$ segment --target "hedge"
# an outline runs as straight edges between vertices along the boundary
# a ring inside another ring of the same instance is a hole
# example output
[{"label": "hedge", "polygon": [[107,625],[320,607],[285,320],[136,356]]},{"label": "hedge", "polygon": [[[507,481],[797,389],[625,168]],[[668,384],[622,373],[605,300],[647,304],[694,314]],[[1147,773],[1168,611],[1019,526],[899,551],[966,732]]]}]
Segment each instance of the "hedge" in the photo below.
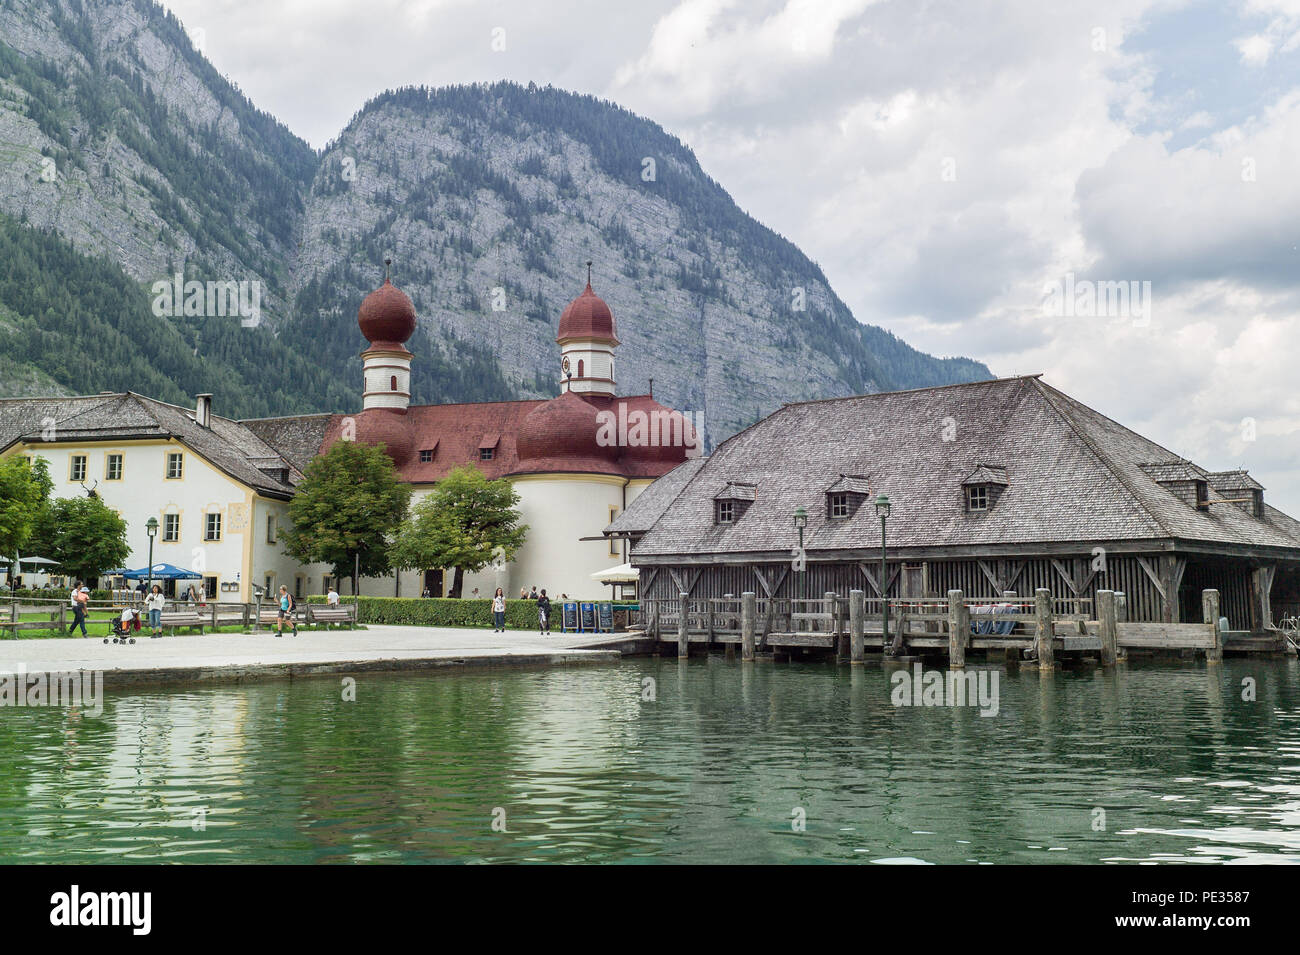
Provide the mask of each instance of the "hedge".
[{"label": "hedge", "polygon": [[[417,598],[372,597],[362,595],[358,599],[351,596],[340,597],[344,606],[358,600],[358,622],[365,624],[386,624],[455,627],[475,627],[492,628],[493,621],[490,599]],[[537,602],[530,600],[506,599],[506,626],[512,629],[536,630],[538,626]],[[552,630],[560,630],[560,602],[553,599],[551,615]],[[312,604],[324,604],[326,600],[325,596],[312,594],[305,601]]]},{"label": "hedge", "polygon": [[[70,588],[65,587],[44,589],[32,589],[20,588],[13,591],[0,587],[0,596],[7,597],[11,595],[16,598],[49,601],[53,600],[66,601],[70,599]],[[112,591],[95,589],[90,591],[90,599],[95,601],[108,600],[112,599]]]}]

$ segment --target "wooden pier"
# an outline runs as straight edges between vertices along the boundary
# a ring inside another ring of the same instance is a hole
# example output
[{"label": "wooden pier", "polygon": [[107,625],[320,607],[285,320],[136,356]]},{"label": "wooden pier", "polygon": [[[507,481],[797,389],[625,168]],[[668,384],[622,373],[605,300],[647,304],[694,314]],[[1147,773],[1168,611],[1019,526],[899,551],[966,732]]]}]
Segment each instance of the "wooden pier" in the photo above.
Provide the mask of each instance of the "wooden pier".
[{"label": "wooden pier", "polygon": [[1038,589],[1030,599],[1010,594],[998,599],[970,599],[960,590],[949,590],[946,599],[888,599],[888,632],[884,627],[886,602],[855,589],[846,596],[828,592],[817,598],[761,598],[751,591],[738,597],[654,599],[642,600],[639,627],[658,644],[676,644],[678,657],[715,648],[731,654],[739,646],[742,659],[829,656],[852,663],[864,663],[869,654],[887,657],[930,655],[946,657],[950,668],[963,668],[970,654],[1052,670],[1061,659],[1111,666],[1129,656],[1194,653],[1212,664],[1222,661],[1224,653],[1284,653],[1282,638],[1221,631],[1219,592],[1209,589],[1202,592],[1202,623],[1129,622],[1124,593],[1100,589],[1094,598],[1053,598],[1049,589]]}]

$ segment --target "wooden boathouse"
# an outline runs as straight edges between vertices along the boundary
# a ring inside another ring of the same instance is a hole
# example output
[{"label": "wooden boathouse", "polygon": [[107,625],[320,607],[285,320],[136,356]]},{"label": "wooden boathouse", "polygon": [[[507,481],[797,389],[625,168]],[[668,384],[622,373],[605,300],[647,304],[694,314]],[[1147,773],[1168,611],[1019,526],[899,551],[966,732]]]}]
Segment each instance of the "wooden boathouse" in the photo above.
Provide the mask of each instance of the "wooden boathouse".
[{"label": "wooden boathouse", "polygon": [[[752,592],[759,644],[774,634],[808,633],[809,646],[836,646],[848,639],[852,594],[860,592],[865,617],[880,627],[888,600],[892,639],[947,650],[952,594],[976,620],[1013,633],[983,635],[1021,645],[1048,613],[1058,648],[1076,630],[1080,649],[1096,647],[1107,622],[1099,604],[1117,600],[1117,621],[1137,645],[1208,649],[1205,627],[1212,625],[1225,649],[1279,651],[1287,648],[1274,622],[1300,612],[1300,523],[1265,502],[1264,488],[1245,471],[1211,472],[1139,435],[1031,375],[975,383],[790,404],[724,442],[709,457],[688,461],[652,484],[604,532],[632,541],[630,560],[639,570],[643,625],[669,640],[685,625],[689,640],[739,639],[742,595]],[[875,501],[883,494],[890,499],[882,575],[882,524]],[[1206,620],[1212,592],[1215,620]]]}]

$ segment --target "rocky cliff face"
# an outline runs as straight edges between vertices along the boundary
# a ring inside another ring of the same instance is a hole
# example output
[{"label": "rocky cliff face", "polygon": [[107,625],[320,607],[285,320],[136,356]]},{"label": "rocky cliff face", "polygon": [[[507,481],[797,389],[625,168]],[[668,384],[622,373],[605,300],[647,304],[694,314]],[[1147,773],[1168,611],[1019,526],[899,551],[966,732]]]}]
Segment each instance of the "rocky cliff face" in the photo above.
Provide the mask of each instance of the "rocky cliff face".
[{"label": "rocky cliff face", "polygon": [[[0,208],[11,229],[40,229],[84,255],[108,259],[144,288],[181,270],[189,280],[260,282],[262,325],[249,330],[226,316],[156,318],[176,391],[202,390],[184,378],[213,376],[240,382],[241,397],[222,408],[257,413],[347,409],[360,403],[356,305],[381,279],[383,258],[394,258],[394,280],[412,296],[420,315],[413,388],[417,402],[554,395],[560,375],[554,335],[561,309],[585,283],[585,261],[593,261],[593,285],[619,319],[619,390],[654,393],[667,403],[699,413],[713,442],[787,401],[988,377],[987,368],[965,359],[939,360],[915,351],[881,329],[860,325],[798,248],[744,214],[682,144],[653,123],[595,98],[513,84],[386,93],[373,100],[320,155],[252,105],[204,60],[174,18],[148,0],[10,0],[0,10]],[[94,370],[75,387],[64,369],[33,354],[0,365],[0,392],[54,381],[83,392],[101,387]],[[46,321],[24,297],[0,290],[0,336]],[[271,365],[276,375],[247,375],[250,360]],[[39,272],[47,256],[32,250],[28,269]]]}]

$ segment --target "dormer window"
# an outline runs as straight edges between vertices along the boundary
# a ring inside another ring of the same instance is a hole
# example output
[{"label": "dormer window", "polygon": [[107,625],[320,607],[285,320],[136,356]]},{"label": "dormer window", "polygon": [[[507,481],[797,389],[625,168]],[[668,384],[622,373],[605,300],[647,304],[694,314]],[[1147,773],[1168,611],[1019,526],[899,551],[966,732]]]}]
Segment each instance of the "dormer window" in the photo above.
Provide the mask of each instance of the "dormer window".
[{"label": "dormer window", "polygon": [[981,514],[989,511],[994,508],[1008,484],[1007,473],[1005,467],[988,465],[979,465],[962,481],[964,509],[966,513]]},{"label": "dormer window", "polygon": [[431,463],[433,459],[434,453],[432,449],[421,449],[419,452],[419,463]]},{"label": "dormer window", "polygon": [[714,520],[716,525],[733,524],[739,520],[755,499],[756,491],[755,485],[729,482],[714,496]]},{"label": "dormer window", "polygon": [[826,515],[828,520],[845,520],[852,517],[869,495],[868,478],[864,475],[851,475],[841,474],[838,480],[826,489]]}]

